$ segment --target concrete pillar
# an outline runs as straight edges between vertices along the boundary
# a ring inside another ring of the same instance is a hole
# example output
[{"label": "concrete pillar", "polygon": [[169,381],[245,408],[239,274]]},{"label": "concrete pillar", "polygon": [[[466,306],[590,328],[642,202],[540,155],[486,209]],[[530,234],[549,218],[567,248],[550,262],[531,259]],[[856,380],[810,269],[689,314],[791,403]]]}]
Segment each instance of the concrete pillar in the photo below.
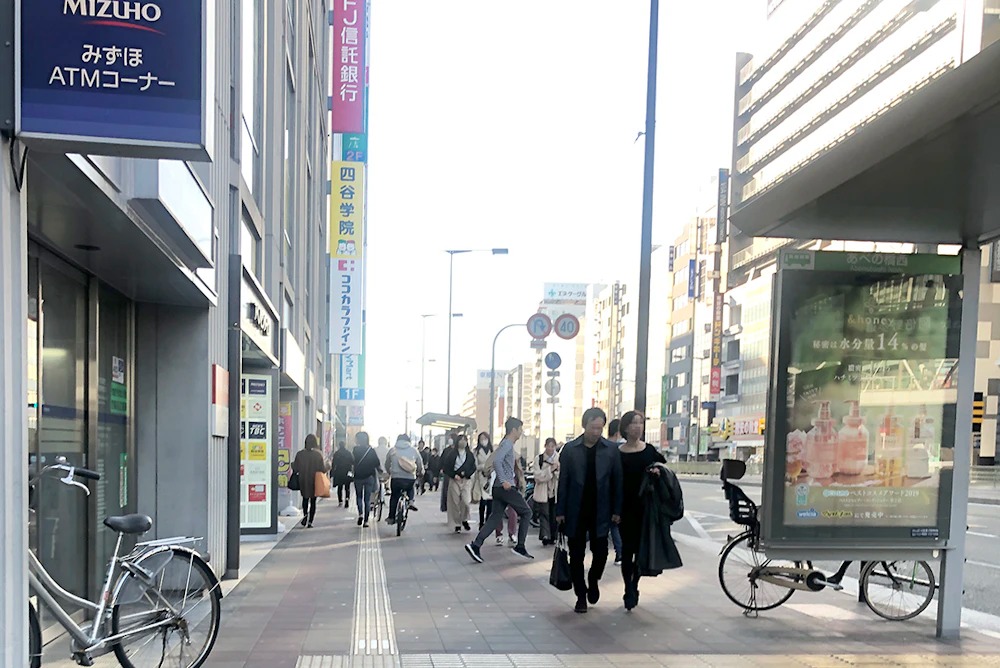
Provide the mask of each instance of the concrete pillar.
[{"label": "concrete pillar", "polygon": [[0,666],[27,666],[27,603],[28,597],[26,552],[28,544],[27,519],[27,440],[26,407],[27,369],[26,365],[27,273],[27,226],[26,199],[16,186],[8,151],[9,145],[3,141],[0,164],[0,442],[0,533],[4,538],[0,543],[0,585],[4,594],[0,599]]}]

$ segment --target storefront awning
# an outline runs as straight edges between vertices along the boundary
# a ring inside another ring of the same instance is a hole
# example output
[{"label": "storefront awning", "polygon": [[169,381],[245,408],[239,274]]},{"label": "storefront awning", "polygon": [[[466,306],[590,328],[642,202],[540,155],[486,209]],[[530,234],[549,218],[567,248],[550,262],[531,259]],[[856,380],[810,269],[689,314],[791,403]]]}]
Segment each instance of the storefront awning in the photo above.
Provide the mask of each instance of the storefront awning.
[{"label": "storefront awning", "polygon": [[477,426],[475,419],[462,416],[432,413],[427,413],[417,419],[417,424],[431,428],[435,428],[447,430],[458,429],[465,429],[473,432]]},{"label": "storefront awning", "polygon": [[958,244],[968,241],[988,242],[1000,237],[1000,192],[992,186],[1000,175],[1000,55],[999,41],[955,69],[944,72],[855,131],[808,164],[735,207],[730,218],[732,225],[748,236],[831,239],[942,244]]}]

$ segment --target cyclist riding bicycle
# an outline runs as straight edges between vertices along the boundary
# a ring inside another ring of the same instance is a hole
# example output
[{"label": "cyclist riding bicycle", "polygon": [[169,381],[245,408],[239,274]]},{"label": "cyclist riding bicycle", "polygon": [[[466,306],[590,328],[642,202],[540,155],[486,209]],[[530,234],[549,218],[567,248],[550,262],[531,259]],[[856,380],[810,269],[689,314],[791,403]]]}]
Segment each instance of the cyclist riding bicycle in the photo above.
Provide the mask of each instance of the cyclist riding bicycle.
[{"label": "cyclist riding bicycle", "polygon": [[409,436],[403,434],[398,437],[395,446],[388,452],[386,469],[389,473],[391,496],[390,501],[388,523],[395,524],[395,512],[402,494],[406,493],[410,501],[409,509],[414,511],[418,509],[412,504],[415,496],[415,485],[417,477],[423,475],[423,464],[419,452],[412,445]]}]

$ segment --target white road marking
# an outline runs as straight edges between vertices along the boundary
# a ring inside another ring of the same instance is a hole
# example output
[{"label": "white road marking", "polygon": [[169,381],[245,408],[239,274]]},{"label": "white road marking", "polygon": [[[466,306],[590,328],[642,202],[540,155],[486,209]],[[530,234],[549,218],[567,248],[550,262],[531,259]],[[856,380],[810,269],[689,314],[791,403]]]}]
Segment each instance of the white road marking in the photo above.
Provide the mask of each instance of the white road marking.
[{"label": "white road marking", "polygon": [[984,562],[973,560],[966,560],[966,564],[988,568],[996,570],[1000,570],[1000,565]]},{"label": "white road marking", "polygon": [[993,534],[983,533],[972,531],[968,531],[967,534],[968,535],[987,538],[998,538],[998,536]]},{"label": "white road marking", "polygon": [[693,514],[687,513],[685,516],[691,526],[700,537],[708,540],[712,540],[711,536],[704,528],[698,520],[694,518]]}]

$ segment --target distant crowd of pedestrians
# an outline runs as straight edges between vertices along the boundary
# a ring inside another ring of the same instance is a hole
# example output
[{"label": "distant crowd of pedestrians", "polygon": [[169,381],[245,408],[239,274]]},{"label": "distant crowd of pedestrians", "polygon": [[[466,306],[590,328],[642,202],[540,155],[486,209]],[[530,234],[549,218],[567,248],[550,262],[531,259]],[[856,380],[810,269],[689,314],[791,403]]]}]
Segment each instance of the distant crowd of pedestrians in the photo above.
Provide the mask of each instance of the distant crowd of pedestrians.
[{"label": "distant crowd of pedestrians", "polygon": [[[474,448],[463,431],[448,435],[443,453],[421,440],[414,446],[407,435],[400,435],[391,449],[384,438],[373,448],[366,432],[357,433],[353,451],[340,442],[327,467],[314,436],[307,438],[305,450],[297,454],[291,468],[305,481],[317,472],[329,471],[332,485],[336,489],[338,504],[349,508],[352,485],[356,497],[358,526],[369,527],[372,502],[389,484],[391,510],[406,493],[413,511],[415,494],[440,491],[440,508],[455,533],[471,532],[473,519],[478,518],[477,533],[464,549],[476,563],[484,563],[483,546],[493,536],[497,545],[508,544],[513,554],[525,560],[535,559],[526,546],[529,533],[536,526],[541,546],[567,550],[569,576],[576,599],[575,612],[584,613],[601,599],[600,584],[613,546],[624,584],[623,606],[630,611],[639,604],[639,579],[683,565],[670,533],[670,525],[684,515],[681,487],[657,448],[643,441],[645,416],[634,410],[608,424],[604,411],[592,407],[583,413],[581,436],[561,446],[550,437],[531,465],[515,449],[523,434],[523,422],[513,416],[505,421],[503,439],[494,447],[488,432],[478,434]],[[314,526],[317,493],[313,486],[302,486],[304,527]],[[588,548],[591,556],[589,570],[585,565]]]}]

